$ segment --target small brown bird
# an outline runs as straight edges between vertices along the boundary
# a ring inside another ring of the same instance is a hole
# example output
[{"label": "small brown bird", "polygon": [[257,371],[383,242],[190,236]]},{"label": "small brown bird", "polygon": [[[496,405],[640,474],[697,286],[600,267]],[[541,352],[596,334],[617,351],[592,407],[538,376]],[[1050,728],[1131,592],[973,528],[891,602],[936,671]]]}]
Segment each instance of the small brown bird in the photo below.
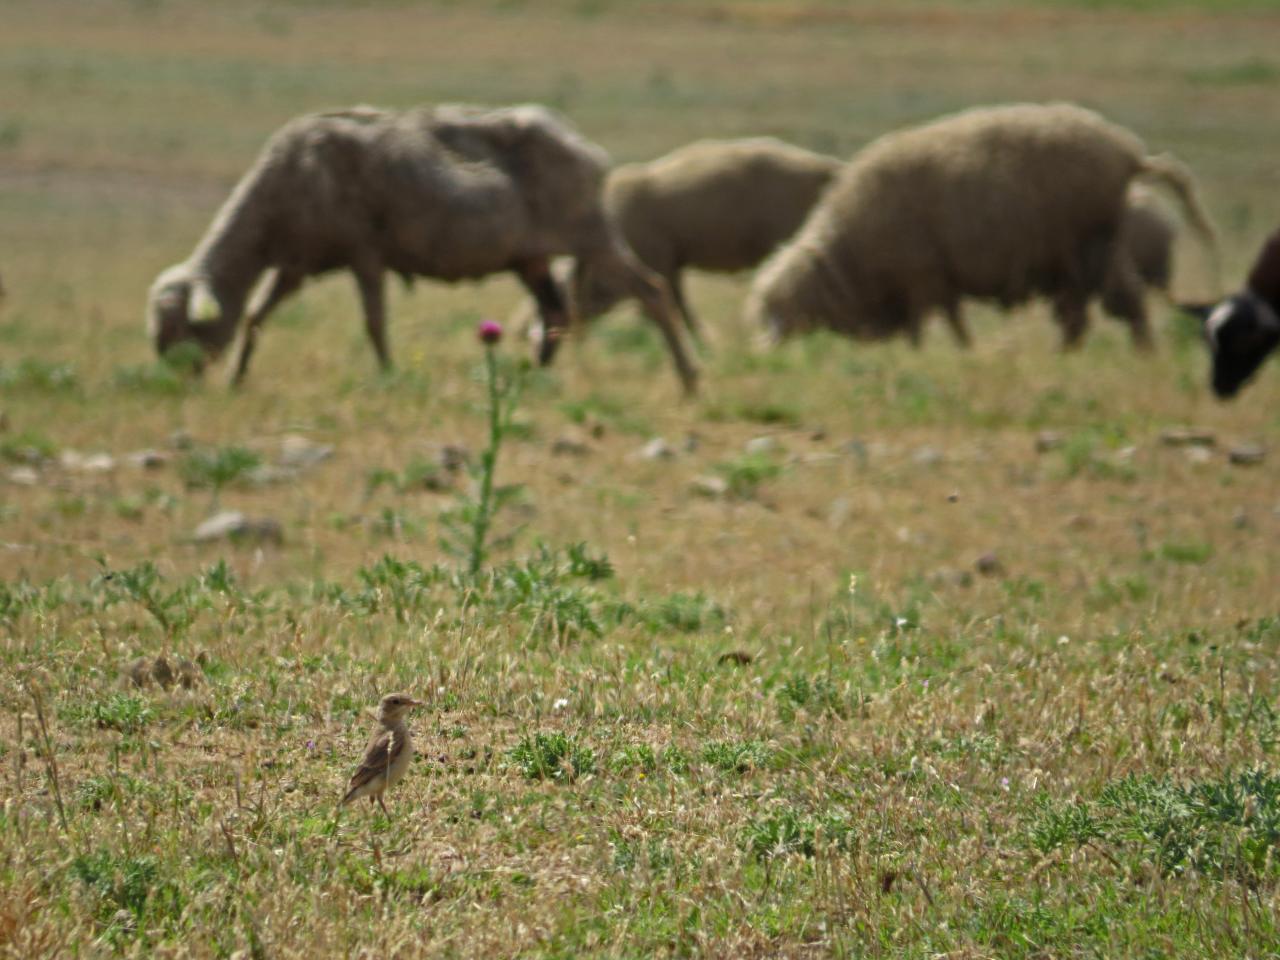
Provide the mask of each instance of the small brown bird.
[{"label": "small brown bird", "polygon": [[351,778],[347,792],[341,802],[340,807],[364,797],[377,802],[389,817],[382,795],[386,789],[396,783],[406,771],[413,756],[413,744],[404,716],[409,709],[426,704],[403,693],[394,693],[383,697],[380,702],[377,717],[378,725],[372,733],[362,762]]}]

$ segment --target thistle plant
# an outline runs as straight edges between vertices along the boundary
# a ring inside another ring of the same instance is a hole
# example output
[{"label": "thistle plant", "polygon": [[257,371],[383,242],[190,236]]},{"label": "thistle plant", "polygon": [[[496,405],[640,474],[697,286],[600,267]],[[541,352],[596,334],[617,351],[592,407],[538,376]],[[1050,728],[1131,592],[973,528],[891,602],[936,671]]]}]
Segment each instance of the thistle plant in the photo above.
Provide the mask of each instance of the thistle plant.
[{"label": "thistle plant", "polygon": [[514,374],[502,370],[496,348],[503,335],[502,325],[492,320],[485,320],[477,327],[477,335],[484,348],[487,397],[488,443],[475,464],[468,467],[474,489],[460,495],[458,505],[441,516],[445,532],[442,543],[447,550],[465,559],[468,576],[474,578],[479,574],[488,556],[492,524],[496,513],[519,493],[521,485],[495,486],[494,479],[499,452],[504,438],[510,428],[520,393],[519,367]]}]

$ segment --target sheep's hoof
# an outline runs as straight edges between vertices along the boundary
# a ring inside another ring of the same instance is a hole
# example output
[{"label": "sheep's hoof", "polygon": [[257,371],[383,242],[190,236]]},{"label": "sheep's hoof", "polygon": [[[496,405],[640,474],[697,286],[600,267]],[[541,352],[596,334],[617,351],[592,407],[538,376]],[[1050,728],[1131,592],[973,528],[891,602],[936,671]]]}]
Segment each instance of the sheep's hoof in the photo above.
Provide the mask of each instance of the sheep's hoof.
[{"label": "sheep's hoof", "polygon": [[695,371],[689,371],[681,374],[682,395],[686,399],[692,399],[696,398],[699,392],[699,374]]}]

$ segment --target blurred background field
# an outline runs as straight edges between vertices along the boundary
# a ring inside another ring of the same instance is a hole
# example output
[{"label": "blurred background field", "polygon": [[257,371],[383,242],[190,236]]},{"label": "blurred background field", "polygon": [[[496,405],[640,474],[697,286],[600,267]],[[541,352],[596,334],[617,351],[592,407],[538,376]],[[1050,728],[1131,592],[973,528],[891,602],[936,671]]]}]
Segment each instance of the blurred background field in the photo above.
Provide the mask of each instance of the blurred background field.
[{"label": "blurred background field", "polygon": [[[483,446],[478,319],[507,316],[522,296],[513,280],[392,290],[389,331],[398,372],[378,377],[347,275],[316,281],[268,322],[245,389],[185,381],[155,363],[142,327],[145,291],[159,269],[184,258],[269,133],[297,113],[343,105],[539,101],[561,110],[619,161],[650,158],[696,138],[769,134],[844,157],[880,133],[978,103],[1069,98],[1095,108],[1191,166],[1221,233],[1226,283],[1236,286],[1263,236],[1280,224],[1280,15],[1270,2],[677,3],[570,0],[424,4],[9,0],[0,34],[0,437],[4,811],[0,823],[0,946],[12,955],[296,955],[310,939],[329,955],[543,955],[1154,956],[1275,953],[1280,826],[1275,655],[1280,638],[1280,377],[1268,367],[1234,404],[1213,401],[1197,331],[1155,299],[1156,354],[1135,355],[1122,326],[1097,315],[1083,351],[1063,356],[1045,309],[973,310],[977,347],[964,355],[935,322],[922,350],[817,337],[762,354],[737,314],[748,278],[694,278],[689,293],[711,334],[701,397],[682,402],[659,338],[626,306],[573,340],[550,371],[532,371],[498,479],[527,485],[502,525],[518,535],[494,562],[519,565],[525,583],[468,600],[448,585],[438,517],[453,501],[439,450]],[[360,710],[394,686],[439,695],[417,724],[424,755],[395,795],[390,823],[361,810],[326,825],[364,733]],[[333,451],[297,475],[233,468],[214,490],[196,455],[275,465],[290,435]],[[217,507],[275,521],[280,534],[263,542],[194,544],[191,532]],[[123,665],[160,654],[198,664],[194,689],[120,686]],[[1184,233],[1174,290],[1190,300],[1211,294],[1201,257]],[[614,572],[596,581],[565,553],[529,566],[528,556],[582,542]],[[1209,445],[1173,445],[1163,433],[1197,427]],[[144,470],[127,456],[151,448],[164,464]],[[641,455],[660,436],[675,456]],[[1231,461],[1261,447],[1260,465]]]}]

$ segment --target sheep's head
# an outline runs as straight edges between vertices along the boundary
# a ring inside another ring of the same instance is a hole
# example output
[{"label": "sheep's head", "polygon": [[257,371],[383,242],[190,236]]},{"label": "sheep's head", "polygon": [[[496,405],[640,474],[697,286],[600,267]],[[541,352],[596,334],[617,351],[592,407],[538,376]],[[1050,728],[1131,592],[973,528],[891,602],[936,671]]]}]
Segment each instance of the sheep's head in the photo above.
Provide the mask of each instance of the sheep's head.
[{"label": "sheep's head", "polygon": [[1263,300],[1246,290],[1214,305],[1204,305],[1184,308],[1203,319],[1205,336],[1213,357],[1212,385],[1214,392],[1222,399],[1233,397],[1280,344],[1280,316]]},{"label": "sheep's head", "polygon": [[148,334],[158,354],[163,357],[183,343],[195,343],[204,357],[215,358],[229,342],[221,323],[221,312],[217,301],[204,281],[193,274],[185,264],[180,264],[163,271],[150,288],[147,310]]},{"label": "sheep's head", "polygon": [[785,248],[768,259],[759,269],[744,307],[744,317],[747,328],[756,330],[758,345],[775,346],[789,337],[810,331],[817,325],[811,303],[817,289],[817,281],[812,262],[791,249]]}]

